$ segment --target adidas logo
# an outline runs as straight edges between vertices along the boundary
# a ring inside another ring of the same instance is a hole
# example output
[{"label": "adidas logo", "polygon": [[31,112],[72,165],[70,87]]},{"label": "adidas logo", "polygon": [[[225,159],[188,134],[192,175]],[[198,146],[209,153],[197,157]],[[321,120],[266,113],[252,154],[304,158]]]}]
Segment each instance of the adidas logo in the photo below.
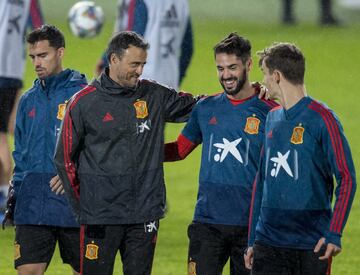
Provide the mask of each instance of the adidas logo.
[{"label": "adidas logo", "polygon": [[32,110],[28,113],[28,116],[33,118],[34,116],[35,118],[35,109],[33,106]]},{"label": "adidas logo", "polygon": [[103,118],[103,120],[101,121],[106,122],[111,121],[115,119],[113,117],[108,111]]},{"label": "adidas logo", "polygon": [[178,17],[177,14],[176,9],[174,5],[172,5],[170,9],[166,12],[166,16],[165,16],[167,20],[176,19]]},{"label": "adidas logo", "polygon": [[215,116],[213,117],[209,120],[209,124],[216,125],[217,124],[217,120]]}]

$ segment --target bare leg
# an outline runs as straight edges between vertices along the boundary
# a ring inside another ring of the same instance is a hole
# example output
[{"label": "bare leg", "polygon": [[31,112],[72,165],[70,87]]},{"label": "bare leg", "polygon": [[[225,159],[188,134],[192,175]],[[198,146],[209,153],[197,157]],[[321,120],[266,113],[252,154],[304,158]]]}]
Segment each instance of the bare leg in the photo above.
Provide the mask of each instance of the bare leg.
[{"label": "bare leg", "polygon": [[0,132],[0,181],[0,185],[8,184],[9,181],[11,176],[12,166],[12,161],[9,146],[7,139],[7,134],[3,132]]},{"label": "bare leg", "polygon": [[18,273],[16,274],[21,275],[43,275],[45,272],[47,264],[45,263],[38,263],[34,264],[27,264],[19,266],[18,267],[17,269]]}]

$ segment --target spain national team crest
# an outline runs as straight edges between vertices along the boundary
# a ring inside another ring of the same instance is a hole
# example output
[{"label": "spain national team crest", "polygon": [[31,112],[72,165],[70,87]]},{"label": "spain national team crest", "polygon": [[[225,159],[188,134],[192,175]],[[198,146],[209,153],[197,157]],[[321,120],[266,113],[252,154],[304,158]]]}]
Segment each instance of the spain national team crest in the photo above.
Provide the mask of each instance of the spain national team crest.
[{"label": "spain national team crest", "polygon": [[254,116],[250,117],[248,117],[246,123],[244,131],[249,134],[258,134],[259,130],[260,120]]},{"label": "spain national team crest", "polygon": [[63,104],[59,104],[58,106],[57,119],[62,120],[63,120],[65,113],[66,107],[66,103],[61,103]]},{"label": "spain national team crest", "polygon": [[139,118],[146,118],[148,115],[148,111],[146,101],[136,101],[134,104],[134,106],[136,110],[136,117]]},{"label": "spain national team crest", "polygon": [[20,245],[16,243],[15,242],[14,249],[14,260],[16,260],[20,258],[21,256],[20,249]]},{"label": "spain national team crest", "polygon": [[294,128],[293,131],[291,138],[291,143],[296,144],[302,144],[303,142],[303,134],[305,129],[301,126],[301,123],[300,125]]},{"label": "spain national team crest", "polygon": [[99,247],[96,245],[92,243],[93,244],[87,244],[86,246],[86,250],[85,257],[88,259],[93,260],[98,259],[98,251]]},{"label": "spain national team crest", "polygon": [[188,264],[188,275],[196,275],[196,263],[194,261],[190,261]]}]

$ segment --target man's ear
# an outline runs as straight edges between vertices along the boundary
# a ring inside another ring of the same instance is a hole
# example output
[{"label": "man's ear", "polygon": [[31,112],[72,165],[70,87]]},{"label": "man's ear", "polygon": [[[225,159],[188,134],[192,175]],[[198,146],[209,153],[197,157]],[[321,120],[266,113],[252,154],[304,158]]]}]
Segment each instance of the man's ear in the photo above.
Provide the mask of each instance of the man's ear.
[{"label": "man's ear", "polygon": [[279,84],[282,76],[280,72],[278,70],[274,70],[274,74],[275,80],[277,83],[278,84]]},{"label": "man's ear", "polygon": [[110,63],[115,63],[116,64],[119,60],[118,56],[114,53],[112,53],[110,57]]},{"label": "man's ear", "polygon": [[61,47],[57,49],[58,54],[60,58],[63,58],[65,49],[64,47]]},{"label": "man's ear", "polygon": [[252,58],[249,58],[246,62],[246,71],[248,72],[252,69],[253,63],[253,62]]}]

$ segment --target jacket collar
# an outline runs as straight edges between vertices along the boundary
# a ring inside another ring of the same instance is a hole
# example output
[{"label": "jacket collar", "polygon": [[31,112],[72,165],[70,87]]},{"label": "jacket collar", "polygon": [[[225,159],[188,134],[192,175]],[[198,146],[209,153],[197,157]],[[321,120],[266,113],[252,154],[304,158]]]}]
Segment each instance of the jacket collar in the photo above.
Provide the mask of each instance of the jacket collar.
[{"label": "jacket collar", "polygon": [[123,94],[127,94],[131,93],[132,94],[136,92],[138,87],[132,88],[124,87],[120,85],[116,82],[110,78],[109,73],[109,69],[107,66],[100,76],[99,80],[98,80],[101,86],[106,93],[113,94],[118,94],[122,93]]},{"label": "jacket collar", "polygon": [[64,88],[83,85],[85,86],[87,83],[85,75],[80,74],[78,71],[75,71],[70,69],[66,69],[64,70],[58,74],[48,77],[47,76],[44,80],[44,85],[42,85],[42,81],[40,79],[36,79],[34,83],[34,87],[40,88],[40,89],[48,94],[60,88]]}]

